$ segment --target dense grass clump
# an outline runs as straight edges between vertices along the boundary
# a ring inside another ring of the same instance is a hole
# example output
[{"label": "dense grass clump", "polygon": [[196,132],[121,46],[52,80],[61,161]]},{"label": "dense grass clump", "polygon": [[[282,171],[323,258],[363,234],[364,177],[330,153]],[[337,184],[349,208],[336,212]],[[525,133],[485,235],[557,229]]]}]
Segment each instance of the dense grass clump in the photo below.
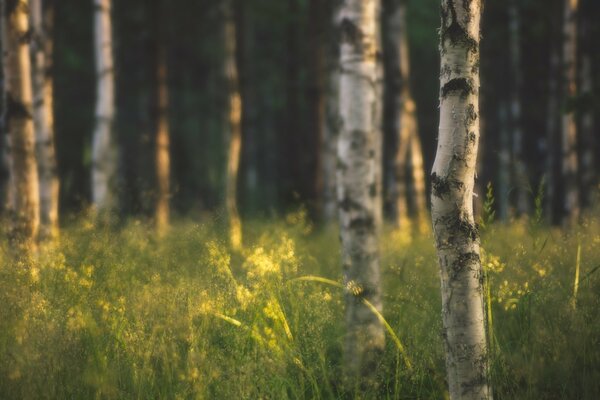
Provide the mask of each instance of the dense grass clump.
[{"label": "dense grass clump", "polygon": [[[5,244],[0,255],[0,399],[326,399],[345,398],[339,379],[342,373],[344,329],[343,290],[335,283],[342,282],[336,229],[314,230],[299,213],[273,222],[246,222],[244,249],[238,252],[230,250],[223,229],[216,224],[177,223],[166,237],[159,239],[149,225],[134,221],[119,229],[99,228],[84,218],[64,229],[60,240],[41,249],[40,254],[29,259],[17,258]],[[483,261],[486,272],[486,293],[492,362],[491,372],[496,399],[600,399],[600,225],[590,223],[568,233],[525,222],[516,222],[508,226],[488,224],[483,233]],[[438,266],[431,236],[410,237],[407,233],[388,230],[382,236],[382,264],[384,280],[384,317],[390,328],[386,354],[379,367],[382,389],[372,397],[395,399],[439,399],[445,397],[445,367],[442,347]],[[577,294],[574,290],[576,269],[580,268]]]}]

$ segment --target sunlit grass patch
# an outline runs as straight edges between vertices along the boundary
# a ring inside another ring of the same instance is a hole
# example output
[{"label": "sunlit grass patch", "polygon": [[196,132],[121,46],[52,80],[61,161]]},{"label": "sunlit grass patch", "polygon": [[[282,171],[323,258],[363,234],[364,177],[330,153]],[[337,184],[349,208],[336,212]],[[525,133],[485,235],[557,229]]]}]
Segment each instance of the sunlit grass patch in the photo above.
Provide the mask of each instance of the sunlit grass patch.
[{"label": "sunlit grass patch", "polygon": [[[289,399],[339,398],[344,395],[339,381],[343,369],[344,317],[343,302],[346,288],[342,284],[336,227],[314,228],[300,211],[282,220],[246,222],[243,249],[231,249],[224,230],[213,224],[178,223],[160,240],[148,224],[133,221],[118,228],[98,228],[85,218],[66,227],[57,243],[40,250],[39,256],[15,260],[7,248],[1,250],[0,275],[0,397],[26,399],[268,398]],[[508,226],[487,224],[482,240],[482,262],[486,270],[493,364],[492,375],[496,398],[563,398],[594,399],[599,397],[600,365],[600,246],[600,228],[594,221],[570,233],[517,222]],[[392,229],[383,232],[381,260],[383,280],[384,310],[380,316],[389,334],[385,353],[378,370],[383,389],[374,398],[443,398],[445,373],[441,327],[438,264],[430,235],[414,236]],[[574,286],[577,264],[579,268],[576,304],[573,308]]]}]

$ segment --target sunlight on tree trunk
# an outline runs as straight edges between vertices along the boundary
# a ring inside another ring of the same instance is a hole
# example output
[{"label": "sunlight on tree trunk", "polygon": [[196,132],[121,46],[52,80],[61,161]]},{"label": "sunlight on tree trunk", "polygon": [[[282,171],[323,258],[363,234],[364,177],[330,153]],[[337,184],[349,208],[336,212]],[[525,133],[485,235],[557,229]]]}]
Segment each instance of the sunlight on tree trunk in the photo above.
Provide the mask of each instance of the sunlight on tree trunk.
[{"label": "sunlight on tree trunk", "polygon": [[96,211],[105,216],[116,209],[116,153],[114,133],[115,106],[114,87],[114,71],[111,14],[111,0],[93,0],[95,9],[94,14],[94,25],[95,29],[94,40],[97,88],[95,116],[96,120],[92,146],[92,201]]},{"label": "sunlight on tree trunk", "polygon": [[232,247],[238,249],[242,244],[242,229],[237,207],[237,186],[242,140],[241,124],[242,104],[239,83],[238,69],[236,57],[236,30],[233,0],[229,0],[225,6],[225,29],[224,33],[225,41],[225,58],[224,63],[227,85],[228,101],[226,111],[226,122],[228,130],[228,154],[226,184],[226,207],[229,230],[229,236]]},{"label": "sunlight on tree trunk", "polygon": [[380,93],[377,87],[379,81],[378,64],[379,41],[378,37],[379,2],[375,0],[346,0],[341,10],[339,20],[341,29],[340,82],[340,102],[341,128],[338,142],[337,185],[342,251],[342,260],[346,290],[346,319],[347,333],[345,355],[346,376],[349,385],[363,390],[377,386],[376,367],[380,363],[385,343],[384,329],[377,317],[364,303],[364,298],[380,312],[382,308],[380,280],[377,215],[380,197],[377,177],[380,152],[376,147],[382,143],[376,136],[380,134],[377,98]]},{"label": "sunlight on tree trunk", "polygon": [[450,396],[452,400],[479,399],[492,399],[489,383],[482,277],[479,243],[479,234],[473,217],[473,190],[479,134],[479,51],[481,0],[462,2],[451,0],[442,0],[442,23],[440,31],[441,74],[440,79],[440,119],[438,143],[432,175],[432,216],[434,232],[441,272],[443,330],[446,352],[446,362]]},{"label": "sunlight on tree trunk", "polygon": [[8,129],[11,163],[10,171],[11,175],[12,194],[11,205],[14,218],[13,237],[19,242],[30,248],[34,248],[40,223],[39,202],[39,186],[37,166],[35,155],[35,136],[32,115],[32,88],[29,38],[26,34],[29,30],[29,22],[28,17],[29,5],[26,0],[22,0],[18,2],[8,2],[2,5],[4,13],[2,20],[3,26],[2,32],[4,48],[5,106],[5,125]]},{"label": "sunlight on tree trunk", "polygon": [[[385,19],[386,61],[388,88],[387,100],[390,104],[387,107],[388,120],[385,125],[392,131],[394,137],[391,141],[394,145],[391,166],[392,170],[388,178],[388,190],[392,216],[396,226],[405,229],[410,229],[409,205],[412,205],[417,224],[418,230],[425,230],[429,224],[426,220],[425,182],[423,164],[423,158],[416,114],[416,105],[410,89],[410,54],[407,33],[406,10],[406,2],[402,0],[388,0],[385,4],[385,10],[383,15]],[[412,185],[409,191],[409,181]]]},{"label": "sunlight on tree trunk", "polygon": [[163,9],[161,0],[155,0],[154,18],[156,39],[156,98],[155,147],[155,162],[157,185],[157,199],[155,211],[155,221],[157,230],[160,236],[168,231],[170,216],[170,133],[168,107],[169,109],[169,96],[167,79],[168,75],[166,48],[164,35],[165,35],[162,19],[164,17],[162,13]]},{"label": "sunlight on tree trunk", "polygon": [[578,175],[577,132],[576,116],[571,104],[577,95],[577,83],[576,79],[577,63],[577,24],[578,0],[564,0],[563,51],[563,104],[568,108],[563,111],[561,127],[562,165],[562,176],[564,196],[563,205],[563,224],[572,225],[577,222],[580,212],[579,190],[577,181]]},{"label": "sunlight on tree trunk", "polygon": [[549,222],[553,222],[555,218],[555,210],[557,194],[557,186],[555,168],[557,162],[556,158],[558,142],[558,122],[560,110],[559,105],[559,86],[558,79],[560,64],[560,58],[556,46],[552,46],[550,57],[550,75],[548,83],[548,97],[546,123],[546,158],[545,162],[546,202],[546,217]]},{"label": "sunlight on tree trunk", "polygon": [[52,63],[53,57],[53,40],[51,36],[53,27],[53,16],[54,12],[52,2],[40,0],[30,0],[30,10],[33,36],[32,47],[32,67],[34,102],[34,111],[33,115],[36,135],[36,152],[37,156],[40,192],[40,239],[56,237],[58,233],[58,215],[59,185],[54,138],[53,91]]},{"label": "sunlight on tree trunk", "polygon": [[158,53],[157,78],[157,111],[155,152],[155,160],[158,194],[155,215],[157,228],[160,233],[164,233],[168,229],[170,212],[170,140],[168,114],[168,96],[166,56],[164,47],[160,46]]}]

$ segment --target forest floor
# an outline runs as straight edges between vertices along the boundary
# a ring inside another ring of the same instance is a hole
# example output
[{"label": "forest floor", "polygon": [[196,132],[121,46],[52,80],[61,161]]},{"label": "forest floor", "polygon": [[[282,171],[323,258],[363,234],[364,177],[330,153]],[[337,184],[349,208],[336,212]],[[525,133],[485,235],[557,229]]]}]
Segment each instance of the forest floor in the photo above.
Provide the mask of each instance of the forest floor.
[{"label": "forest floor", "polygon": [[[299,211],[276,221],[248,221],[245,226],[244,248],[237,252],[228,247],[224,228],[218,221],[198,224],[183,220],[175,223],[169,234],[160,240],[147,223],[132,221],[117,229],[99,228],[84,217],[68,224],[58,241],[42,249],[36,258],[15,260],[7,244],[2,246],[0,258],[0,399],[346,399],[339,384],[343,363],[344,314],[338,236],[335,228],[314,228]],[[600,224],[595,220],[566,233],[528,220],[482,227],[482,259],[486,274],[486,299],[492,360],[491,375],[496,399],[600,399]],[[445,371],[442,340],[438,265],[430,233],[416,236],[388,229],[382,235],[381,261],[384,281],[384,318],[389,325],[386,351],[378,371],[382,383],[381,392],[372,394],[375,399],[443,399],[445,392]]]}]

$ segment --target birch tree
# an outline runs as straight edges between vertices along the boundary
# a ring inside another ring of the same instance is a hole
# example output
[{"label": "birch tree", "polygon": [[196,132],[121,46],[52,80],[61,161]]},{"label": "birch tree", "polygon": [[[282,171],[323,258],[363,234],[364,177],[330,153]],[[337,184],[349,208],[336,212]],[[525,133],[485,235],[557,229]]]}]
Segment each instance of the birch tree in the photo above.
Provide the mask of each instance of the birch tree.
[{"label": "birch tree", "polygon": [[566,108],[563,112],[561,126],[562,169],[561,167],[564,194],[563,207],[564,213],[563,220],[564,224],[572,224],[579,218],[580,208],[579,193],[577,180],[578,174],[577,129],[575,114],[568,105],[577,94],[577,14],[579,0],[564,0],[563,27],[563,75],[562,79],[563,89],[563,103]]},{"label": "birch tree", "polygon": [[36,137],[36,152],[38,165],[40,200],[40,238],[54,238],[58,232],[59,181],[58,176],[54,138],[53,95],[53,84],[52,71],[53,49],[52,30],[54,13],[52,1],[30,0],[31,28],[33,33],[32,50],[32,67],[34,106],[33,114]]},{"label": "birch tree", "polygon": [[377,180],[380,157],[377,147],[382,142],[376,137],[379,133],[378,98],[378,61],[379,43],[378,34],[379,2],[375,0],[345,0],[341,9],[339,18],[341,31],[340,78],[339,92],[341,123],[337,151],[337,189],[343,270],[346,289],[346,317],[347,335],[345,352],[347,372],[349,380],[364,387],[375,385],[375,372],[384,348],[384,333],[382,325],[367,304],[373,305],[378,311],[382,309],[379,266],[377,212],[379,187]]},{"label": "birch tree", "polygon": [[96,70],[96,89],[95,128],[93,133],[92,152],[92,198],[93,204],[99,213],[106,213],[114,210],[116,206],[116,151],[114,134],[115,108],[114,70],[111,13],[111,0],[94,0],[94,43]]},{"label": "birch tree", "polygon": [[3,2],[2,7],[2,35],[4,51],[3,60],[5,83],[4,87],[5,93],[5,126],[9,133],[10,162],[11,206],[15,218],[13,228],[15,238],[28,244],[32,245],[37,237],[39,226],[39,186],[37,166],[35,155],[35,139],[32,104],[32,88],[30,54],[29,18],[28,14],[29,4],[27,0]]},{"label": "birch tree", "polygon": [[241,247],[242,241],[242,233],[241,222],[237,207],[237,186],[242,140],[241,122],[242,112],[242,103],[240,91],[238,68],[236,56],[237,50],[236,26],[234,14],[234,0],[227,0],[224,4],[225,19],[224,34],[224,64],[227,89],[227,103],[225,115],[228,137],[228,149],[226,183],[226,207],[229,229],[230,240],[232,247],[237,248]]},{"label": "birch tree", "polygon": [[432,220],[441,273],[443,331],[446,353],[446,362],[450,395],[451,399],[492,399],[487,372],[487,349],[485,329],[482,277],[478,232],[473,215],[473,190],[479,134],[479,52],[481,1],[460,2],[453,0],[442,0],[440,39],[441,67],[440,82],[440,119],[438,145],[431,178],[432,184]]}]

